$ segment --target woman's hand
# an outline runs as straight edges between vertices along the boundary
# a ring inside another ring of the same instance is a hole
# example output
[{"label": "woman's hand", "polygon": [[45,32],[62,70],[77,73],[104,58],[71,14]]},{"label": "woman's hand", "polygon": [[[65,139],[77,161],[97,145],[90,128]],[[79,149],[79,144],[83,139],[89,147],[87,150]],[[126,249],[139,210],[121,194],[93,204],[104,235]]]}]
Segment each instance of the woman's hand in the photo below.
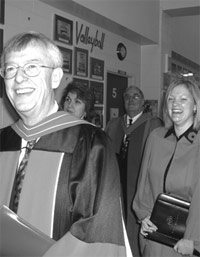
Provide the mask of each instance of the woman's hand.
[{"label": "woman's hand", "polygon": [[193,255],[194,247],[194,241],[185,239],[182,239],[178,241],[174,247],[175,252],[179,253],[183,255]]},{"label": "woman's hand", "polygon": [[149,234],[147,233],[152,233],[152,232],[157,230],[157,228],[150,220],[150,216],[148,216],[142,220],[141,223],[141,227],[140,231],[141,235],[146,236]]}]

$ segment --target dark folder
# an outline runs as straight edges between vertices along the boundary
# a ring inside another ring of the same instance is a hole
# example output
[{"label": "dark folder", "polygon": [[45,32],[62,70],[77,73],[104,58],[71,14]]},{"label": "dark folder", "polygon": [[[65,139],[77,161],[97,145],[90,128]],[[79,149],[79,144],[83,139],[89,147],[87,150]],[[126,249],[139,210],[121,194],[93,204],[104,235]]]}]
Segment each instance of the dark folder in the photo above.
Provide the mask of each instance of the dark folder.
[{"label": "dark folder", "polygon": [[50,246],[54,244],[55,241],[48,236],[32,226],[25,221],[13,212],[7,207],[3,205],[0,208],[0,256],[27,256],[41,256],[48,250]]},{"label": "dark folder", "polygon": [[[186,222],[190,206],[190,203],[182,199],[175,197],[171,195],[162,193],[157,197],[150,219],[158,228],[158,230],[147,235],[146,238],[168,246],[172,247],[182,238],[183,238],[186,226]],[[199,256],[197,251],[195,250],[193,254]]]}]

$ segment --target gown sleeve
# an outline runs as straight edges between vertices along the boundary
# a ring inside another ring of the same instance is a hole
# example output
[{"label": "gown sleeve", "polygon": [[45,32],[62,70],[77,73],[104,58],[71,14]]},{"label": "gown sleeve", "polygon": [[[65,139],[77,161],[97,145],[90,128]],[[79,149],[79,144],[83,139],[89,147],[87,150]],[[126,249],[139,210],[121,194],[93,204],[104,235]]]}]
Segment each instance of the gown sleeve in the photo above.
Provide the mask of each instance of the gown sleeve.
[{"label": "gown sleeve", "polygon": [[120,195],[120,188],[119,173],[116,159],[114,153],[112,152],[110,142],[102,131],[97,132],[92,135],[85,135],[81,137],[75,149],[73,154],[70,174],[69,191],[72,205],[71,210],[71,226],[68,232],[62,237],[46,252],[44,256],[95,256],[103,256],[107,257],[128,256],[125,244],[125,231],[123,227],[123,222]]},{"label": "gown sleeve", "polygon": [[151,152],[153,148],[154,135],[153,131],[148,138],[146,144],[142,160],[139,178],[138,181],[136,194],[133,200],[133,204],[132,206],[135,213],[139,220],[140,220],[151,214],[152,209],[154,202],[153,196],[152,193],[151,186],[148,175],[149,168],[149,164],[151,157]]}]

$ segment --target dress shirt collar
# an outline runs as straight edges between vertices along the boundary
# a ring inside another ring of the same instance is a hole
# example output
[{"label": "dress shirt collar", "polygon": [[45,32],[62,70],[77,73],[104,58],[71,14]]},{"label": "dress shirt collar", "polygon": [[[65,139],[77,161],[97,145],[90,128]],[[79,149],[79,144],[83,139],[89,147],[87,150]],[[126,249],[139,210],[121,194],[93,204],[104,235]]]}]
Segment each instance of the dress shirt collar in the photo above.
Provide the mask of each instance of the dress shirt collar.
[{"label": "dress shirt collar", "polygon": [[49,113],[48,116],[58,111],[59,107],[57,102],[55,101],[53,108]]},{"label": "dress shirt collar", "polygon": [[139,114],[133,117],[131,117],[128,115],[126,115],[126,123],[128,127],[129,125],[129,120],[132,119],[132,124],[141,116],[143,112],[140,112]]}]

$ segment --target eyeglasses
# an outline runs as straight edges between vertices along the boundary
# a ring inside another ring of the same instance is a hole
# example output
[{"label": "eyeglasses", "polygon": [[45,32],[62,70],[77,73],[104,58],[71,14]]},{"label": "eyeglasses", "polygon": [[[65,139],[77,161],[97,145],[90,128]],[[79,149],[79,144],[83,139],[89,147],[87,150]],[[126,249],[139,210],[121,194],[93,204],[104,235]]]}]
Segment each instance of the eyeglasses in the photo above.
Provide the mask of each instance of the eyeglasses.
[{"label": "eyeglasses", "polygon": [[55,69],[55,68],[43,65],[42,65],[35,63],[28,63],[23,66],[7,65],[0,70],[0,75],[5,79],[11,79],[15,77],[19,68],[21,68],[23,70],[24,74],[28,76],[29,77],[33,77],[38,76],[41,71],[41,68],[44,68]]},{"label": "eyeglasses", "polygon": [[134,100],[138,100],[143,98],[141,96],[137,94],[131,95],[125,94],[124,97],[125,101],[129,101],[133,99]]}]

